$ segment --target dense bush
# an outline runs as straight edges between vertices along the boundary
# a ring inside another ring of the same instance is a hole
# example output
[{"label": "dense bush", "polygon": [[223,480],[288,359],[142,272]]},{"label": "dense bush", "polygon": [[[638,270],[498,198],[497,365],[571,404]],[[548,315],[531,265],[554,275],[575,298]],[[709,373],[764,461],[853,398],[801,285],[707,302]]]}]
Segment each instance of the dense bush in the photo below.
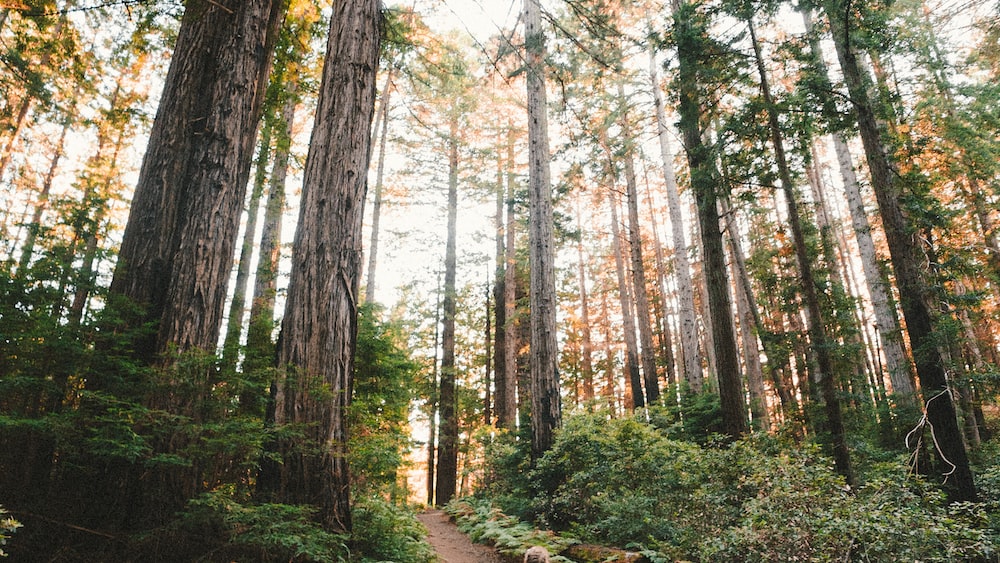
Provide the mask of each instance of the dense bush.
[{"label": "dense bush", "polygon": [[354,532],[351,539],[355,554],[361,562],[430,563],[433,559],[433,551],[425,539],[426,531],[416,518],[412,510],[386,501],[383,497],[374,495],[354,499],[352,514],[354,522]]},{"label": "dense bush", "polygon": [[[652,548],[667,560],[738,561],[873,561],[896,560],[945,561],[998,558],[994,523],[991,531],[989,503],[948,505],[938,490],[908,475],[903,460],[886,461],[867,469],[864,485],[852,490],[832,468],[832,463],[814,447],[784,442],[772,437],[752,437],[727,445],[711,443],[703,445],[668,438],[665,432],[637,419],[610,419],[597,415],[578,415],[567,420],[554,445],[525,477],[514,481],[515,488],[534,483],[530,504],[501,505],[506,510],[534,517],[538,523],[588,542]],[[517,448],[507,445],[498,447],[508,455],[495,459],[490,474],[500,476],[512,473],[511,463],[523,468],[524,459],[516,460]],[[512,497],[498,477],[490,485],[489,493],[501,503]]]}]

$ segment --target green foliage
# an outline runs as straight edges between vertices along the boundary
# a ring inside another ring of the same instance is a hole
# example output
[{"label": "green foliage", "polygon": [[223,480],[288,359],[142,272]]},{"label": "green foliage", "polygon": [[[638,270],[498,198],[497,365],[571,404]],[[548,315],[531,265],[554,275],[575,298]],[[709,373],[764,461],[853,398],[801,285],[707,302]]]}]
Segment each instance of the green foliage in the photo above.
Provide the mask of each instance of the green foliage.
[{"label": "green foliage", "polygon": [[[534,546],[543,546],[551,553],[559,553],[578,541],[568,538],[562,538],[552,533],[538,530],[532,525],[515,517],[505,515],[488,500],[471,498],[459,500],[454,500],[445,506],[445,511],[455,519],[460,530],[468,535],[474,542],[492,544],[503,554],[518,558],[522,557],[527,549]],[[557,563],[572,563],[568,559],[554,555],[550,560]]]},{"label": "green foliage", "polygon": [[[713,442],[703,445],[671,438],[668,433],[640,419],[609,419],[599,415],[579,415],[567,420],[555,443],[525,479],[535,485],[530,508],[539,523],[590,543],[641,546],[663,560],[744,561],[922,560],[941,561],[994,558],[998,555],[991,505],[947,504],[938,488],[908,476],[904,461],[898,457],[869,455],[874,462],[863,474],[864,484],[852,491],[815,446],[799,445],[771,437],[753,436],[724,446]],[[509,473],[516,449],[505,447],[506,457],[493,474],[498,477]],[[490,483],[489,493],[505,491],[502,482]],[[997,476],[987,470],[985,484]],[[502,501],[510,498],[509,492],[495,497]]]},{"label": "green foliage", "polygon": [[398,506],[386,501],[383,497],[373,495],[361,497],[355,497],[352,512],[354,531],[351,539],[354,555],[351,560],[359,560],[363,562],[390,561],[397,563],[428,563],[434,560],[433,551],[425,540],[426,531],[410,509]]},{"label": "green foliage", "polygon": [[[654,406],[649,411],[649,417],[652,425],[667,433],[669,437],[677,439],[704,443],[723,432],[723,425],[720,400],[718,394],[710,392],[704,392],[699,394],[687,393],[682,393],[679,404],[672,401],[664,406]],[[664,394],[673,397],[675,393],[671,390]]]},{"label": "green foliage", "polygon": [[345,562],[349,560],[348,536],[327,532],[312,519],[315,508],[308,505],[253,504],[235,494],[233,489],[227,488],[203,494],[189,502],[188,509],[174,529],[189,543],[192,536],[207,535],[207,540],[216,544],[200,559],[204,561],[229,561],[234,556],[242,560],[269,561],[288,561]]},{"label": "green foliage", "polygon": [[8,512],[0,505],[0,557],[5,557],[8,555],[2,548],[2,546],[6,545],[11,533],[17,532],[15,531],[22,526],[18,521],[10,517],[5,516]]},{"label": "green foliage", "polygon": [[417,395],[419,365],[412,360],[404,346],[405,339],[400,325],[379,320],[377,308],[366,304],[360,310],[352,404],[347,418],[350,428],[350,462],[355,478],[355,489],[364,492],[392,492],[396,484],[396,477],[409,444],[408,418],[411,399]]}]

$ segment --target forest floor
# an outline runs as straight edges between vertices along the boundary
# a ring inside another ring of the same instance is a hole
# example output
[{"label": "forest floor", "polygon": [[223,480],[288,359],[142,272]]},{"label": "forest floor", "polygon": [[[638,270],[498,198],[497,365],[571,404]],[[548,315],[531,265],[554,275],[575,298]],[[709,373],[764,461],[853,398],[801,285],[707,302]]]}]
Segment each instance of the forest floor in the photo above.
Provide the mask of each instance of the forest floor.
[{"label": "forest floor", "polygon": [[418,518],[428,530],[428,541],[437,553],[440,563],[501,563],[502,560],[496,550],[484,545],[474,544],[466,535],[459,531],[455,524],[450,520],[447,514],[439,510],[429,510],[418,515]]}]

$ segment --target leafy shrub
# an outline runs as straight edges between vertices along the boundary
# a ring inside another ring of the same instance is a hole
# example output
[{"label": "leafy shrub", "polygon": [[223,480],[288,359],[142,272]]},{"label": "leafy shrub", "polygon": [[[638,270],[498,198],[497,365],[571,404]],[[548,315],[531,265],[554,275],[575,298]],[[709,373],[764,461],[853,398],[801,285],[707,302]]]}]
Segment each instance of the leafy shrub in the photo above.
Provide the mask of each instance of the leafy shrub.
[{"label": "leafy shrub", "polygon": [[416,518],[412,511],[392,504],[377,495],[355,499],[352,511],[354,533],[352,539],[352,544],[361,561],[391,561],[397,563],[430,563],[434,557],[433,551],[425,539],[426,531]]},{"label": "leafy shrub", "polygon": [[943,561],[996,558],[997,549],[986,504],[946,504],[940,490],[907,475],[904,461],[888,457],[869,469],[867,482],[855,490],[847,486],[816,446],[796,444],[767,436],[754,436],[729,444],[698,444],[670,439],[666,433],[639,419],[608,419],[598,415],[579,415],[567,420],[553,447],[538,462],[527,478],[537,484],[531,505],[539,523],[573,535],[586,542],[645,547],[656,559],[718,561],[850,561],[912,560]]},{"label": "leafy shrub", "polygon": [[349,561],[348,536],[327,531],[313,520],[316,508],[308,505],[292,505],[269,503],[255,504],[235,496],[230,488],[203,494],[190,501],[188,510],[175,528],[179,538],[192,544],[199,534],[210,542],[219,542],[199,560],[212,561],[227,561],[235,559],[246,561],[344,562]]}]

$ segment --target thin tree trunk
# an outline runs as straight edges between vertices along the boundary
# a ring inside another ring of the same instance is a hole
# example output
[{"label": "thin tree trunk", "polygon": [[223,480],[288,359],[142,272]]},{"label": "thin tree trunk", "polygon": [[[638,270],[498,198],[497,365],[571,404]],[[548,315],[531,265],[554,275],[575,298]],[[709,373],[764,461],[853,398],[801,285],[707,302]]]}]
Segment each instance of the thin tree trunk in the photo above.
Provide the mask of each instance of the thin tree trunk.
[{"label": "thin tree trunk", "polygon": [[636,339],[635,317],[628,278],[624,262],[624,237],[621,231],[617,208],[619,204],[613,196],[608,198],[611,216],[612,239],[618,285],[619,302],[621,307],[623,336],[625,344],[625,371],[627,375],[627,387],[631,401],[627,401],[626,408],[637,409],[645,406],[640,370],[638,346]]},{"label": "thin tree trunk", "polygon": [[393,86],[392,80],[394,69],[390,69],[387,75],[382,95],[375,129],[378,130],[381,124],[378,161],[376,167],[376,176],[372,212],[372,221],[370,242],[368,252],[368,258],[365,302],[370,303],[374,302],[376,283],[376,270],[380,229],[381,210],[383,195],[383,181],[388,129],[388,118],[390,97]]},{"label": "thin tree trunk", "polygon": [[783,138],[776,108],[770,89],[769,82],[752,18],[748,17],[746,21],[754,50],[762,94],[768,118],[771,140],[778,171],[788,210],[788,218],[794,241],[800,283],[806,303],[808,329],[818,372],[812,375],[818,382],[823,399],[825,416],[825,429],[830,435],[830,445],[837,470],[850,486],[854,481],[842,413],[830,351],[832,344],[826,330],[813,269],[803,230],[797,195],[786,158]]},{"label": "thin tree trunk", "polygon": [[[589,296],[587,286],[586,266],[582,235],[577,241],[578,270],[577,268],[581,314],[580,322],[581,326],[581,374],[583,381],[583,399],[588,409],[592,409],[594,399],[593,346],[591,337]],[[576,207],[578,228],[583,232],[582,215],[578,198]]]},{"label": "thin tree trunk", "polygon": [[678,304],[678,312],[680,323],[680,339],[684,378],[689,390],[695,394],[701,391],[703,380],[698,342],[698,328],[694,302],[694,286],[692,279],[680,197],[673,165],[674,157],[669,138],[664,98],[659,83],[655,51],[650,51],[650,75],[656,108],[657,134],[659,142],[671,228],[674,253],[674,272],[677,282]]},{"label": "thin tree trunk", "polygon": [[305,165],[299,220],[293,245],[292,267],[277,359],[284,376],[275,399],[275,425],[305,424],[305,448],[283,443],[279,502],[318,504],[318,519],[330,530],[351,531],[346,415],[352,390],[352,375],[357,337],[357,315],[363,214],[370,149],[370,132],[375,100],[375,83],[381,38],[379,1],[334,1],[313,132]]},{"label": "thin tree trunk", "polygon": [[[851,155],[844,134],[840,132],[834,132],[832,138],[839,167],[864,274],[876,321],[886,365],[896,402],[900,404],[912,404],[915,393],[912,370],[903,345],[902,334],[896,310],[891,300],[888,284],[881,272],[873,239],[871,235],[872,227],[868,219]],[[810,48],[823,76],[827,76],[827,69],[822,57],[822,51],[818,39],[811,40]],[[807,31],[812,29],[812,19],[808,10],[803,10],[802,14]]]},{"label": "thin tree trunk", "polygon": [[924,399],[927,423],[933,427],[935,448],[941,462],[938,470],[941,477],[948,475],[947,490],[951,501],[976,501],[977,495],[972,473],[958,423],[943,360],[935,344],[935,319],[927,300],[931,297],[923,269],[923,253],[913,237],[913,227],[900,206],[901,188],[892,158],[881,137],[863,74],[852,44],[850,13],[841,0],[826,0],[824,7],[829,19],[836,49],[850,97],[855,110],[872,181],[883,222],[904,315]]},{"label": "thin tree trunk", "polygon": [[427,482],[427,504],[432,507],[435,501],[436,485],[437,433],[438,425],[439,389],[440,373],[437,352],[440,339],[441,311],[441,296],[442,292],[440,271],[437,282],[437,300],[434,311],[434,339],[432,347],[434,353],[432,373],[431,390],[429,400],[429,435],[427,447],[428,453]]},{"label": "thin tree trunk", "polygon": [[[83,235],[84,241],[84,248],[73,299],[67,314],[68,323],[72,326],[78,326],[82,321],[85,308],[95,285],[95,264],[97,257],[101,226],[108,212],[108,204],[103,202],[106,196],[110,195],[120,152],[125,141],[126,134],[124,130],[120,129],[112,151],[111,157],[104,172],[104,176],[101,188],[90,194],[84,195],[84,201],[91,201],[94,196],[103,203],[93,210],[94,214],[89,230]],[[94,163],[101,162],[101,143],[99,142],[98,152],[95,156]],[[117,97],[117,90],[112,99],[111,110],[109,114],[114,113]]]},{"label": "thin tree trunk", "polygon": [[[652,331],[650,310],[642,248],[643,248],[639,222],[637,181],[634,166],[634,155],[630,149],[624,157],[624,163],[628,217],[629,248],[630,252],[633,293],[640,341],[640,356],[646,404],[653,404],[658,400],[660,393]],[[624,143],[632,144],[631,135],[627,121],[627,115],[623,115],[622,124],[625,134]],[[624,100],[624,88],[619,84],[619,97]]]},{"label": "thin tree trunk", "polygon": [[442,338],[442,355],[439,399],[440,429],[438,451],[436,505],[443,506],[455,496],[457,484],[458,442],[459,435],[456,384],[455,345],[456,315],[457,225],[458,159],[458,118],[452,118],[447,150],[449,161],[448,197],[447,208],[447,235],[445,261]]},{"label": "thin tree trunk", "polygon": [[647,186],[647,198],[649,202],[655,258],[657,282],[657,295],[653,305],[657,325],[660,333],[659,346],[662,361],[665,367],[667,386],[674,387],[677,383],[677,376],[675,364],[675,357],[673,351],[673,332],[668,314],[668,283],[666,278],[667,266],[663,251],[663,245],[658,233],[657,224],[657,219],[654,213],[648,183]]},{"label": "thin tree trunk", "polygon": [[551,190],[544,61],[546,54],[544,33],[541,27],[541,8],[538,0],[525,0],[524,20],[526,55],[526,81],[529,130],[529,176],[530,276],[531,282],[530,301],[531,334],[532,458],[537,459],[552,446],[555,430],[561,423],[561,402],[559,385],[554,260],[555,252],[552,195]]},{"label": "thin tree trunk", "polygon": [[518,364],[518,351],[520,344],[517,316],[517,264],[516,259],[517,221],[515,215],[515,198],[516,180],[514,172],[514,127],[508,126],[507,153],[506,196],[506,232],[503,304],[506,330],[505,361],[505,368],[501,377],[505,380],[505,394],[501,399],[507,412],[507,421],[500,426],[511,430],[515,429],[518,421],[518,384],[517,380]]},{"label": "thin tree trunk", "polygon": [[609,317],[608,296],[608,292],[606,289],[600,292],[601,298],[601,323],[604,339],[605,373],[605,382],[603,394],[606,401],[610,412],[614,416],[620,412],[618,404],[615,368],[616,355],[614,349],[612,335],[611,322]]},{"label": "thin tree trunk", "polygon": [[289,90],[296,90],[296,79],[288,80],[286,91],[289,95],[285,100],[278,122],[275,126],[276,133],[273,162],[269,182],[268,199],[265,206],[259,249],[259,257],[254,282],[247,339],[247,355],[244,372],[257,380],[254,370],[273,364],[273,353],[274,310],[276,304],[278,271],[281,252],[280,237],[286,198],[286,184],[295,112],[299,102],[297,96],[291,94]]},{"label": "thin tree trunk", "polygon": [[492,318],[493,312],[492,293],[489,282],[487,281],[485,292],[485,309],[484,346],[485,350],[484,397],[484,424],[488,426],[493,423],[493,397],[492,393],[493,363],[494,352],[493,347],[493,335]]},{"label": "thin tree trunk", "polygon": [[768,432],[771,425],[763,376],[763,372],[758,345],[758,334],[762,329],[761,322],[745,265],[745,258],[740,241],[735,215],[729,205],[728,198],[723,198],[720,202],[722,211],[726,221],[727,239],[730,247],[732,275],[736,281],[735,295],[739,332],[742,348],[750,402],[751,423],[755,430]]},{"label": "thin tree trunk", "polygon": [[239,344],[242,331],[250,269],[255,247],[256,230],[271,152],[272,123],[265,123],[260,136],[255,175],[247,208],[247,220],[240,253],[232,301],[231,301],[222,353],[222,369],[235,372],[239,351]]},{"label": "thin tree trunk", "polygon": [[22,253],[17,268],[18,276],[23,275],[31,260],[37,236],[41,229],[41,219],[46,208],[57,169],[60,161],[64,153],[66,136],[71,127],[71,123],[67,122],[63,127],[47,172],[44,178],[31,221],[28,226],[25,240],[22,245]]}]

